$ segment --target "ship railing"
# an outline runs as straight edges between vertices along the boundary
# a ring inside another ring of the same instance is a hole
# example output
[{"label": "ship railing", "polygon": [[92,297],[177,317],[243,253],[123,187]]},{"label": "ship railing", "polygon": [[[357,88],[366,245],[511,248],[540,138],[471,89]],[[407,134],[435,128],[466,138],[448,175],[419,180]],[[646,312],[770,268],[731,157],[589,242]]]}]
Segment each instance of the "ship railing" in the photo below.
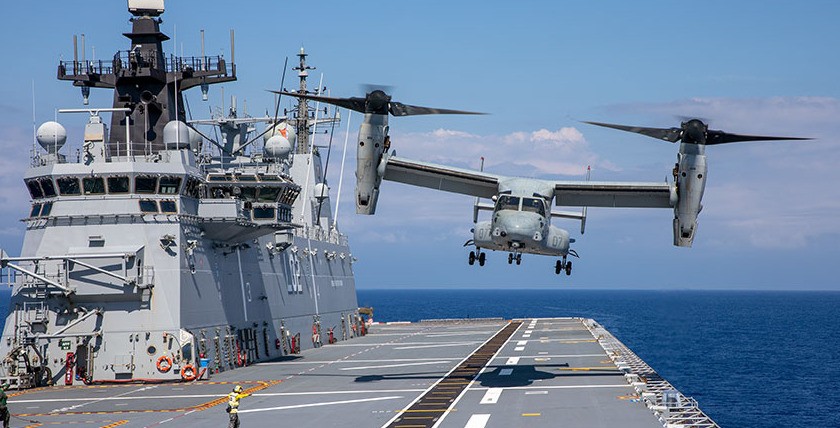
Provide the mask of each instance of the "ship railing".
[{"label": "ship railing", "polygon": [[348,241],[347,236],[341,233],[336,228],[331,228],[327,230],[319,226],[303,225],[305,226],[295,229],[295,234],[300,237],[313,240],[327,242],[335,245],[344,246],[348,246]]},{"label": "ship railing", "polygon": [[[34,289],[37,298],[46,298],[50,287],[59,289],[65,295],[70,295],[76,293],[74,289],[70,287],[70,274],[74,265],[78,265],[101,274],[117,279],[125,285],[138,286],[138,288],[150,288],[154,280],[154,272],[152,266],[145,266],[138,275],[130,275],[134,270],[128,268],[128,259],[136,257],[136,253],[105,253],[101,254],[89,254],[54,256],[28,257],[0,257],[0,277],[4,285],[17,286],[28,289]],[[123,258],[121,274],[92,264],[90,260],[104,258]],[[51,273],[46,272],[48,267],[55,270]]]},{"label": "ship railing", "polygon": [[62,76],[73,76],[96,75],[101,75],[112,74],[115,68],[115,61],[91,60],[87,60],[83,61],[59,61],[59,74]]},{"label": "ship railing", "polygon": [[166,63],[166,72],[215,72],[230,76],[234,73],[233,66],[225,61],[223,56],[217,56],[177,57],[171,54]]}]

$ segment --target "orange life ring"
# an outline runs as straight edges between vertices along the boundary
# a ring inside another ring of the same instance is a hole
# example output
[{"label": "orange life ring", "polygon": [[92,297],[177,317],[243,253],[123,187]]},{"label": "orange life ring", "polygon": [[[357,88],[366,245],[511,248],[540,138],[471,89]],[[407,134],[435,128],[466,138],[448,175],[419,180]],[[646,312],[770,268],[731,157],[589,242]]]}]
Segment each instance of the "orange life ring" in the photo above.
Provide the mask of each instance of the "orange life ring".
[{"label": "orange life ring", "polygon": [[197,377],[196,371],[194,366],[190,364],[186,364],[182,369],[181,372],[181,376],[183,380],[188,381],[192,381],[196,379]]},{"label": "orange life ring", "polygon": [[166,355],[162,355],[162,356],[158,358],[156,365],[157,369],[163,373],[167,373],[172,367],[173,363],[170,357]]}]

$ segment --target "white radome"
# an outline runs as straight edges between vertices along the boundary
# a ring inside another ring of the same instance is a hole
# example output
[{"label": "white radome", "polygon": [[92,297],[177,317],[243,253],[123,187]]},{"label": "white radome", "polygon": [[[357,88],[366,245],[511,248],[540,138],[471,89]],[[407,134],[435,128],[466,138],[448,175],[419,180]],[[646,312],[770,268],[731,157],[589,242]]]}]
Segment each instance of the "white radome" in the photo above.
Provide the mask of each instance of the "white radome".
[{"label": "white radome", "polygon": [[313,193],[313,197],[316,199],[321,199],[329,197],[329,187],[324,183],[318,183],[314,186]]},{"label": "white radome", "polygon": [[266,157],[278,159],[284,159],[288,157],[292,150],[292,144],[289,140],[278,133],[271,137],[265,142],[264,153]]},{"label": "white radome", "polygon": [[187,147],[190,142],[190,134],[188,125],[183,122],[177,120],[168,122],[164,127],[163,134],[163,141],[165,146],[169,149],[179,149]]},{"label": "white radome", "polygon": [[285,138],[289,141],[292,146],[294,146],[296,139],[296,134],[293,127],[289,126],[287,122],[281,122],[275,126],[273,131],[269,131],[264,134],[263,139],[266,144],[270,138],[274,136],[279,135]]},{"label": "white radome", "polygon": [[66,129],[60,124],[52,120],[41,125],[36,132],[36,138],[41,147],[50,154],[54,154],[58,152],[65,143],[67,138]]}]

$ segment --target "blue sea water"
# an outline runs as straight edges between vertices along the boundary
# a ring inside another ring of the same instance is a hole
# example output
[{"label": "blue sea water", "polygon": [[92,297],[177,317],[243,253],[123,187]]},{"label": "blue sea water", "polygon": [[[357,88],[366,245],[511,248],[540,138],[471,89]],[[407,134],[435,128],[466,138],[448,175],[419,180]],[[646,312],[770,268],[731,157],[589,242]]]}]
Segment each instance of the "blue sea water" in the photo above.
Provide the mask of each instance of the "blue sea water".
[{"label": "blue sea water", "polygon": [[[555,317],[576,316],[596,319],[683,393],[697,399],[702,409],[722,427],[840,427],[840,321],[840,292],[658,291],[510,290],[358,290],[359,305],[373,307],[376,321],[415,321],[434,318],[533,317]],[[0,314],[8,313],[9,291],[0,292]]]},{"label": "blue sea water", "polygon": [[684,394],[696,398],[704,411],[723,427],[840,427],[840,321],[840,293],[834,292],[684,291],[492,290],[358,290],[359,305],[374,307],[375,321],[414,321],[433,318],[528,317],[580,316],[596,319]]}]

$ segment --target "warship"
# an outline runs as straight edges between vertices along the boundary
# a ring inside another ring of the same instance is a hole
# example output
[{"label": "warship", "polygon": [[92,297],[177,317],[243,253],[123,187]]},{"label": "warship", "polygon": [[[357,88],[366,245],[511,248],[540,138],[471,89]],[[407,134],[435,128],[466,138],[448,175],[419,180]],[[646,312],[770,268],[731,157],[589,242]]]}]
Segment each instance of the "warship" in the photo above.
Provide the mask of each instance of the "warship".
[{"label": "warship", "polygon": [[[63,126],[51,121],[37,129],[38,147],[24,179],[33,200],[20,256],[0,255],[4,279],[13,291],[0,345],[0,380],[8,385],[13,424],[29,426],[72,425],[108,427],[197,426],[228,423],[224,404],[233,385],[242,385],[250,396],[243,399],[239,414],[245,426],[498,427],[535,426],[717,427],[715,422],[592,318],[452,319],[372,324],[372,311],[358,307],[353,270],[355,259],[335,220],[320,154],[312,139],[319,124],[336,124],[339,115],[324,118],[302,98],[289,116],[241,117],[234,103],[205,120],[188,120],[185,90],[236,80],[232,32],[230,62],[222,57],[165,57],[161,44],[168,39],[160,30],[163,0],[128,0],[132,26],[129,49],[106,61],[60,61],[57,77],[80,87],[86,100],[91,87],[113,89],[113,107],[63,110],[69,114],[87,114],[88,122],[73,156]],[[307,53],[298,53],[299,94],[307,94]],[[210,125],[223,136],[217,142],[199,128]],[[256,136],[255,123],[265,123],[265,130]]]}]

